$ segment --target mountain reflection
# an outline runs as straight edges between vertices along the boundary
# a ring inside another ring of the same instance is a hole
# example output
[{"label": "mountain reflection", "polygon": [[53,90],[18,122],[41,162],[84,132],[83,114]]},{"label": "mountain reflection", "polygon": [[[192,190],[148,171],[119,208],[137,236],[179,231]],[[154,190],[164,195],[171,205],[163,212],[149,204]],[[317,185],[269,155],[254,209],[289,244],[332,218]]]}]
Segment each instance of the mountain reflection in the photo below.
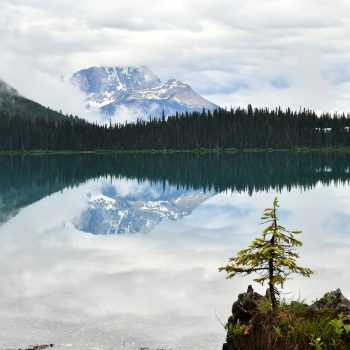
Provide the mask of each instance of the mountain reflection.
[{"label": "mountain reflection", "polygon": [[107,189],[103,188],[102,193],[88,193],[88,208],[78,217],[73,220],[74,226],[79,230],[95,234],[115,234],[138,233],[148,233],[165,218],[172,220],[177,220],[185,216],[190,215],[195,208],[214,194],[209,193],[211,192],[178,190],[171,187],[163,188],[159,185],[155,185],[151,187],[143,187],[143,191],[137,191],[137,196],[133,193],[125,194],[120,194],[111,183]]},{"label": "mountain reflection", "polygon": [[[132,192],[127,196],[113,192],[113,186],[104,189],[104,193],[92,194],[88,201],[88,208],[75,223],[80,229],[95,233],[107,233],[101,221],[109,222],[109,232],[121,233],[126,232],[139,232],[141,227],[150,229],[164,217],[175,219],[189,214],[194,207],[214,193],[229,190],[252,193],[259,191],[290,189],[297,187],[304,189],[311,189],[320,181],[324,186],[333,183],[349,183],[349,154],[341,153],[280,153],[195,154],[178,154],[164,155],[148,154],[126,155],[97,155],[85,154],[45,156],[6,157],[0,158],[0,223],[6,222],[21,209],[51,194],[70,187],[75,187],[91,179],[109,178],[118,179],[124,178],[136,180],[140,183],[147,181],[162,196],[154,200],[148,197],[133,197]],[[111,226],[111,220],[118,223]]]}]

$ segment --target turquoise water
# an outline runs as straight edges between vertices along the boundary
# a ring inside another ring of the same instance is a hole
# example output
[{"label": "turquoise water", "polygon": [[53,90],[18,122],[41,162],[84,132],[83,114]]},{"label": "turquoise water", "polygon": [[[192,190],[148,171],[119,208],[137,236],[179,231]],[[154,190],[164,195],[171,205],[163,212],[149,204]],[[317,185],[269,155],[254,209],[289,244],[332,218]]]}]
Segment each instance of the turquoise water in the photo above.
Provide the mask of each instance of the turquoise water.
[{"label": "turquoise water", "polygon": [[[251,277],[226,280],[224,274],[217,271],[236,251],[247,246],[262,230],[259,219],[264,208],[270,205],[275,196],[279,196],[281,221],[288,229],[302,229],[301,263],[316,272],[310,279],[295,277],[285,286],[285,298],[301,298],[311,301],[325,292],[339,287],[350,298],[350,273],[348,268],[350,245],[350,217],[349,156],[340,154],[282,154],[191,155],[89,156],[5,157],[0,159],[0,271],[1,275],[0,348],[12,348],[41,343],[54,343],[59,348],[82,349],[137,349],[141,347],[173,349],[220,349],[226,335],[218,319],[225,322],[230,313],[232,301],[253,281]],[[258,291],[264,292],[264,287],[253,285]]]}]

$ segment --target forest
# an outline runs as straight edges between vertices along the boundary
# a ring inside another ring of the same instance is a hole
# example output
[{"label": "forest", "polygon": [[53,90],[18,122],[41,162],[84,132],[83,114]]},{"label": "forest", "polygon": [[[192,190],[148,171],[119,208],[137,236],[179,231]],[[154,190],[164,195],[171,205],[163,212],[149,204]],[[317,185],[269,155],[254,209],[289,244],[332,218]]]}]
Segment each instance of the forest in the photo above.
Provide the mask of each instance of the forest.
[{"label": "forest", "polygon": [[114,124],[110,121],[104,125],[86,122],[76,117],[57,118],[58,113],[50,110],[35,118],[29,118],[24,111],[12,113],[5,109],[0,109],[0,151],[9,151],[40,150],[47,151],[139,150],[187,150],[210,149],[271,149],[318,148],[345,147],[350,146],[350,115],[324,113],[318,116],[313,110],[305,109],[294,111],[288,108],[284,109],[254,108],[249,104],[247,108],[218,109],[211,111],[194,112],[159,118],[150,117],[148,121],[138,120],[133,123]]}]

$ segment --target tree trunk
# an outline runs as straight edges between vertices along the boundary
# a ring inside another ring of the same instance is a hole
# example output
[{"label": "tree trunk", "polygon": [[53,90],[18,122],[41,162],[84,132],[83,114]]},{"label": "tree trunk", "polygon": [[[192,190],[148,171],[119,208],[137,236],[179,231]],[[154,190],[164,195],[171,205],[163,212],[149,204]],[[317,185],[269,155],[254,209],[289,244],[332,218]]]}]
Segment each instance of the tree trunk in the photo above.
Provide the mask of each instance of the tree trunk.
[{"label": "tree trunk", "polygon": [[[272,256],[269,260],[269,286],[270,298],[273,311],[277,311],[277,302],[276,298],[274,285],[272,281],[273,281],[274,273],[274,260]],[[275,246],[275,237],[273,233],[271,240],[270,239],[271,246]],[[275,218],[273,223],[274,229],[275,232],[277,229],[277,221]],[[274,210],[274,216],[276,219],[276,210]]]},{"label": "tree trunk", "polygon": [[[274,263],[272,257],[269,261],[269,291],[271,303],[273,311],[275,311],[277,308],[277,303],[274,286],[272,282],[274,275]],[[274,238],[271,239],[274,240]]]}]

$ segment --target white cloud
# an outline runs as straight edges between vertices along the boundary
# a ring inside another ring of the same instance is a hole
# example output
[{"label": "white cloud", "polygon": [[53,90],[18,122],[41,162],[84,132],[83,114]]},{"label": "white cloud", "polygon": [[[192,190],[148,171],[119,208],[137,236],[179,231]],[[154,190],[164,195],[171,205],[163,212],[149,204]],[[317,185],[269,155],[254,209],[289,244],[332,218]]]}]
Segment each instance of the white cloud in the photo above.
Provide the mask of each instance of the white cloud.
[{"label": "white cloud", "polygon": [[[74,71],[94,65],[148,65],[164,80],[174,77],[191,84],[194,89],[220,104],[252,104],[265,106],[288,105],[295,107],[304,106],[318,109],[350,109],[350,94],[348,87],[350,76],[345,68],[350,60],[349,25],[350,5],[346,0],[329,1],[275,0],[221,0],[217,2],[154,0],[131,0],[127,2],[107,0],[97,2],[90,0],[15,1],[5,0],[0,3],[1,18],[0,22],[2,55],[0,59],[0,76],[26,94],[42,103],[68,112],[79,103],[71,90],[64,94],[55,89],[48,93],[61,74],[68,78]],[[28,75],[13,73],[19,66],[23,66]],[[288,82],[291,86],[275,88],[281,81]],[[84,115],[83,108],[80,104],[76,111]],[[42,74],[50,76],[51,83],[44,79]]]}]

